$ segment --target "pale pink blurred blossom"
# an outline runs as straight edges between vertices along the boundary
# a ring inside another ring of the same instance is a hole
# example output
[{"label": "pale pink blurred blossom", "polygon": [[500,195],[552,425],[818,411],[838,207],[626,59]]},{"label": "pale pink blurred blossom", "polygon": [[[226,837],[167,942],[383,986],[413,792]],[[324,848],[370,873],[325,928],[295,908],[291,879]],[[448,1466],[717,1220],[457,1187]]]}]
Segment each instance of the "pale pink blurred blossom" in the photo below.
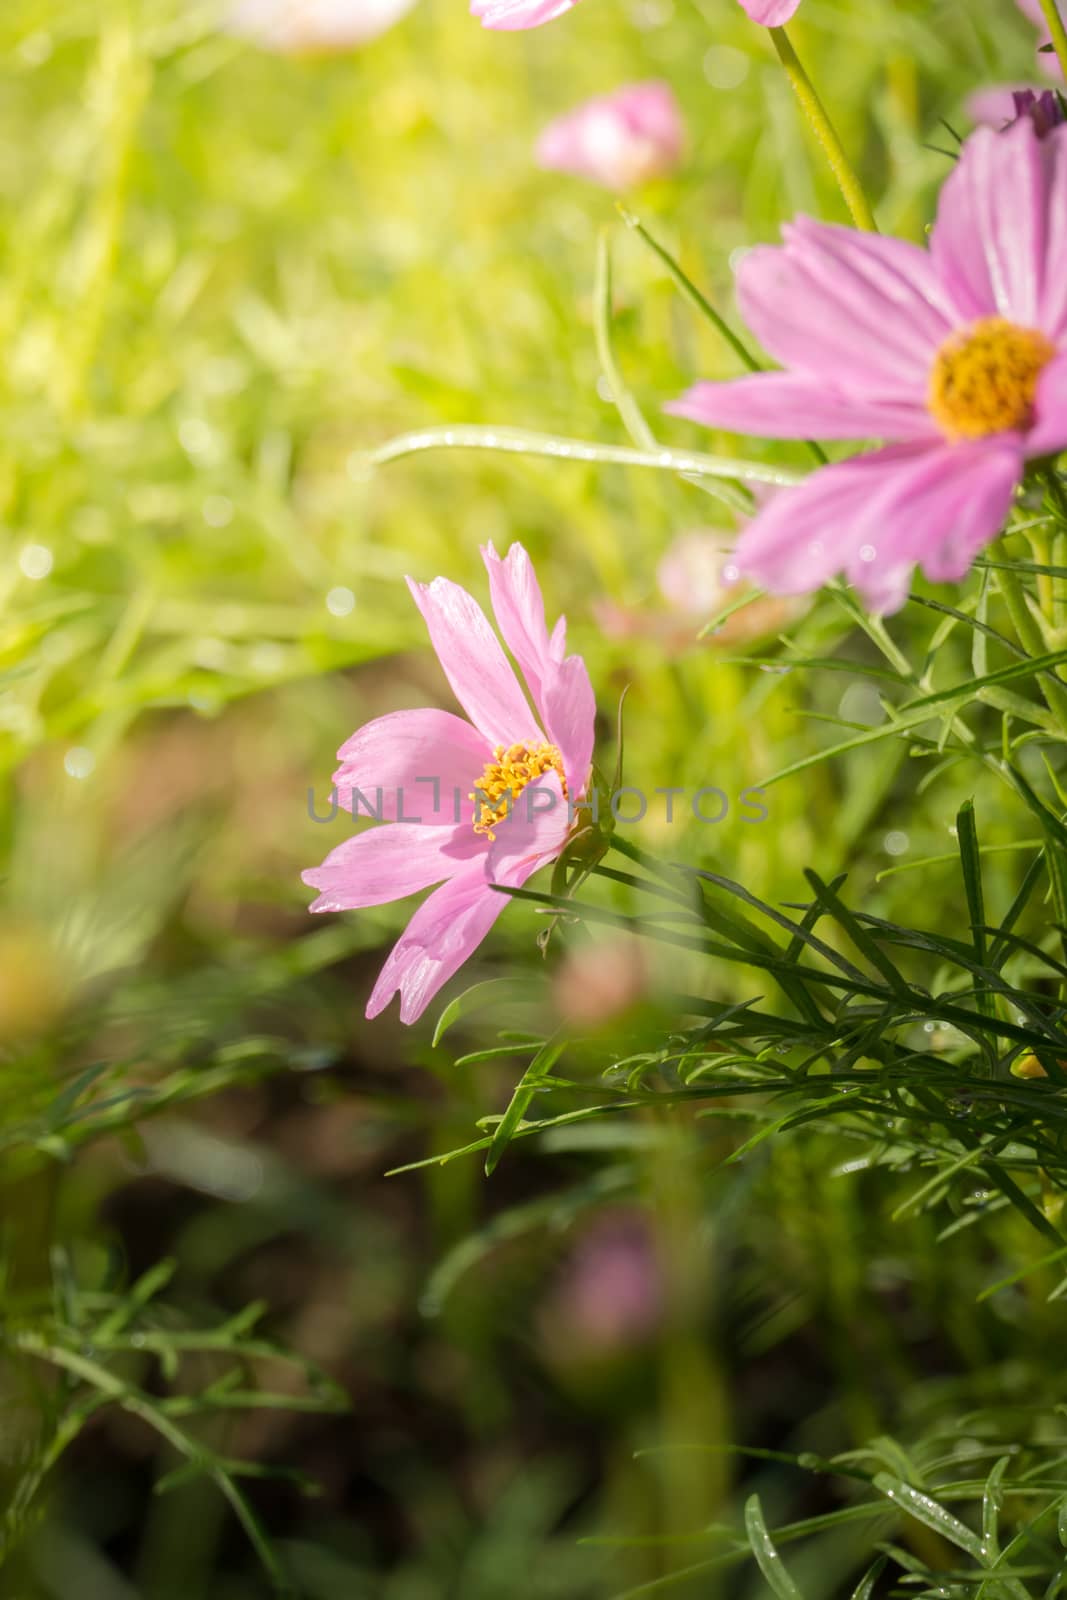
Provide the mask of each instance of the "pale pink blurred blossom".
[{"label": "pale pink blurred blossom", "polygon": [[987,86],[974,91],[966,100],[965,109],[970,120],[976,124],[1002,130],[1016,119],[1015,94],[1036,92],[1033,85],[1025,83],[1013,83]]},{"label": "pale pink blurred blossom", "polygon": [[675,611],[687,616],[708,618],[729,599],[729,578],[723,574],[731,559],[715,535],[698,530],[681,534],[672,543],[657,567],[657,580],[661,593]]},{"label": "pale pink blurred blossom", "polygon": [[416,0],[237,0],[229,16],[229,29],[270,50],[286,53],[341,51],[368,43],[389,29],[413,8]]},{"label": "pale pink blurred blossom", "polygon": [[519,30],[537,27],[562,15],[573,7],[577,0],[471,0],[471,13],[481,19],[486,28],[501,30]]},{"label": "pale pink blurred blossom", "polygon": [[553,979],[556,1005],[564,1025],[586,1032],[609,1025],[630,1010],[647,992],[649,972],[645,948],[635,936],[614,935],[588,944],[572,946],[566,951]]},{"label": "pale pink blurred blossom", "polygon": [[[1014,104],[1014,96],[1018,93],[1031,93],[1040,98],[1043,89],[1025,82],[1003,85],[994,85],[977,91],[969,97],[965,107],[969,116],[976,123],[1002,129],[1011,124],[1020,115]],[[1019,10],[1041,30],[1040,48],[1037,57],[1037,66],[1049,77],[1063,79],[1057,55],[1044,48],[1050,44],[1048,28],[1039,0],[1018,0]]]},{"label": "pale pink blurred blossom", "polygon": [[543,1348],[554,1366],[568,1367],[616,1357],[639,1350],[653,1339],[663,1319],[666,1298],[663,1274],[648,1221],[639,1212],[620,1211],[601,1215],[577,1242],[539,1316]]},{"label": "pale pink blurred blossom", "polygon": [[740,0],[741,5],[751,19],[760,24],[769,27],[780,26],[791,20],[802,0]]},{"label": "pale pink blurred blossom", "polygon": [[537,162],[544,168],[587,178],[613,191],[623,191],[677,169],[684,147],[684,130],[680,111],[671,88],[664,82],[652,81],[625,86],[610,94],[591,99],[551,123],[541,134],[536,150]]},{"label": "pale pink blurred blossom", "polygon": [[[604,636],[617,640],[642,638],[652,640],[670,657],[681,656],[697,646],[728,646],[772,634],[801,613],[803,607],[795,601],[764,597],[745,606],[725,621],[712,636],[702,637],[700,628],[738,594],[738,573],[724,544],[725,533],[696,528],[675,536],[655,571],[664,607],[629,608],[606,596],[596,597],[591,604],[592,612]],[[770,496],[764,496],[759,503],[767,504]]]},{"label": "pale pink blurred blossom", "polygon": [[1067,112],[1063,95],[1055,89],[1037,89],[1026,86],[980,91],[970,98],[968,109],[973,120],[1004,132],[1025,116],[1031,121],[1039,138],[1044,138],[1055,128],[1067,123]]},{"label": "pale pink blurred blossom", "polygon": [[1057,56],[1046,48],[1051,44],[1050,33],[1047,20],[1039,0],[1018,0],[1019,9],[1031,20],[1040,31],[1039,62],[1053,76],[1062,78],[1062,70]]}]

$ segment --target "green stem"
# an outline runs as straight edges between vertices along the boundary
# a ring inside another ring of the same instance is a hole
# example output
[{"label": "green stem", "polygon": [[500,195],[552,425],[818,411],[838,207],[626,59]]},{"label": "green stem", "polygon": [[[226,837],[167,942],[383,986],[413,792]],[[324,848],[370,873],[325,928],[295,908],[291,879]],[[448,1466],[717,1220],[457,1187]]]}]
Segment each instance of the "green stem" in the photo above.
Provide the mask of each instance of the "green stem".
[{"label": "green stem", "polygon": [[1049,28],[1053,45],[1066,78],[1067,76],[1067,29],[1061,16],[1056,0],[1040,0],[1041,8]]},{"label": "green stem", "polygon": [[763,371],[761,364],[711,303],[684,271],[680,265],[652,235],[638,217],[620,204],[618,209],[625,224],[634,231],[661,261],[682,293],[699,312],[713,325],[720,336],[730,347],[751,373]]},{"label": "green stem", "polygon": [[[861,230],[877,232],[877,224],[859,179],[850,163],[834,126],[792,44],[784,27],[773,27],[768,30],[779,58],[800,105],[820,144],[855,225]],[[1044,6],[1053,0],[1042,0]]]},{"label": "green stem", "polygon": [[[998,582],[1020,644],[1030,657],[1045,654],[1045,643],[1039,626],[1029,609],[1024,589],[1018,574],[1007,559],[1003,567],[998,568]],[[1043,672],[1039,678],[1042,693],[1062,732],[1067,732],[1067,687],[1056,678]]]},{"label": "green stem", "polygon": [[[727,343],[751,373],[763,372],[763,366],[733,331],[706,297],[687,275],[679,264],[649,232],[639,218],[620,204],[618,209],[626,225],[636,233],[661,261],[681,292],[698,311],[707,318],[723,340]],[[806,441],[807,447],[818,462],[823,465],[827,464],[829,457],[816,441]]]}]

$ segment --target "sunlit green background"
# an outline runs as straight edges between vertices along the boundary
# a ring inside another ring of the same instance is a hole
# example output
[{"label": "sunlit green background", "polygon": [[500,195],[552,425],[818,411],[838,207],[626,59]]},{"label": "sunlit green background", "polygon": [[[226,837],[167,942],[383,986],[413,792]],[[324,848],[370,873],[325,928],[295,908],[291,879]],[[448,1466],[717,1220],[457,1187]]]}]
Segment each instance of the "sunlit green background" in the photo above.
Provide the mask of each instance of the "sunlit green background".
[{"label": "sunlit green background", "polygon": [[[625,443],[596,355],[592,312],[596,248],[606,229],[614,270],[615,356],[662,442],[734,450],[660,411],[691,380],[736,369],[604,192],[534,168],[531,148],[543,123],[587,95],[655,75],[674,85],[690,132],[684,170],[628,202],[731,318],[731,258],[797,209],[844,221],[765,38],[730,0],[587,0],[564,21],[533,33],[485,34],[458,0],[427,0],[375,46],[333,59],[276,59],[226,35],[198,0],[6,0],[0,15],[0,479],[5,886],[0,932],[3,1125],[36,1124],[48,1170],[11,1158],[4,1226],[31,1279],[54,1246],[82,1285],[117,1285],[169,1254],[175,1316],[268,1301],[268,1327],[346,1385],[352,1412],[328,1419],[259,1412],[233,1426],[228,1451],[307,1472],[320,1495],[266,1482],[255,1500],[304,1593],[315,1600],[611,1596],[700,1560],[710,1524],[732,1520],[742,1478],[782,1517],[819,1512],[822,1492],[783,1467],[742,1465],[723,1445],[823,1451],[927,1423],[979,1387],[1025,1402],[1042,1380],[1018,1355],[1012,1303],[972,1307],[989,1265],[967,1233],[947,1264],[926,1221],[886,1226],[900,1193],[837,1173],[849,1152],[789,1142],[724,1174],[722,1136],[651,1123],[619,1134],[609,1163],[593,1138],[512,1152],[488,1184],[472,1161],[385,1180],[387,1168],[466,1142],[515,1082],[513,1058],[454,1066],[497,1022],[477,1016],[433,1051],[430,1028],[362,1020],[369,984],[407,906],[311,924],[301,877],[345,832],[308,818],[308,788],[325,804],[334,750],[368,716],[445,697],[402,577],[446,573],[485,594],[478,544],[524,542],[596,685],[609,764],[619,695],[627,684],[625,778],[637,786],[716,784],[733,797],[841,735],[808,713],[871,724],[883,715],[869,681],[741,664],[745,653],[787,660],[783,629],[811,655],[874,656],[830,605],[741,613],[746,624],[698,641],[701,617],[672,613],[656,569],[680,534],[734,532],[721,502],[665,473],[454,451],[369,467],[366,453],[398,432],[450,423],[497,423]],[[794,36],[864,172],[884,228],[921,238],[965,102],[974,87],[1034,75],[1033,34],[1008,0],[806,0]],[[22,1600],[244,1600],[267,1592],[263,1575],[210,1484],[149,1493],[173,1462],[134,1422],[109,1416],[88,1429],[62,1465],[5,1593]],[[767,822],[640,829],[655,849],[712,863],[777,901],[803,895],[802,866],[848,871],[862,904],[952,926],[957,867],[877,875],[944,852],[974,770],[948,769],[917,798],[904,749],[894,742],[770,787]],[[513,905],[467,976],[527,975],[537,1006],[568,1009],[609,970],[630,972],[618,1038],[653,1028],[660,992],[681,987],[677,954],[600,958],[572,939],[542,963],[531,909]],[[146,1094],[139,1131],[70,1140],[47,1119],[61,1082],[99,1060]],[[648,1312],[604,1329],[574,1286],[598,1254],[638,1275]],[[797,1557],[807,1596],[834,1598],[867,1525]],[[749,1569],[675,1582],[677,1595],[761,1596],[761,1579]],[[984,841],[1008,843],[1027,833],[1024,817],[978,786]],[[909,612],[891,626],[921,656],[937,620]],[[1054,1355],[1052,1309],[1033,1302],[1028,1337]],[[991,867],[991,893],[1009,896],[1014,857]],[[729,999],[735,979],[703,970],[702,983]]]}]

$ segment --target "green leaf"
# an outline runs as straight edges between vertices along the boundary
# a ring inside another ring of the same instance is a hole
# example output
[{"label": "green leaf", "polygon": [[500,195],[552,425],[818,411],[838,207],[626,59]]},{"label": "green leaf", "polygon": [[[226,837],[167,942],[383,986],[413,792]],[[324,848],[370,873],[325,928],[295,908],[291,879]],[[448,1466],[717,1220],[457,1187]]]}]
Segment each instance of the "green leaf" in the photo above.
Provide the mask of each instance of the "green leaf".
[{"label": "green leaf", "polygon": [[594,295],[594,331],[598,356],[605,381],[624,428],[638,450],[650,451],[657,448],[657,441],[638,405],[622,378],[612,347],[611,326],[613,312],[612,269],[609,239],[606,230],[601,230],[598,238]]},{"label": "green leaf", "polygon": [[619,210],[624,222],[661,261],[684,296],[711,324],[752,374],[763,370],[760,363],[691,280],[674,257],[654,238],[636,215],[620,205]]},{"label": "green leaf", "polygon": [[884,1554],[879,1556],[857,1585],[852,1594],[851,1600],[871,1600],[876,1585],[879,1579],[888,1563],[888,1556]]},{"label": "green leaf", "polygon": [[549,458],[577,463],[631,466],[678,473],[684,476],[715,478],[788,487],[803,482],[806,475],[767,463],[664,449],[648,451],[506,427],[497,428],[477,425],[457,425],[404,434],[391,440],[366,456],[369,466],[384,466],[404,457],[433,450],[462,448]]},{"label": "green leaf", "polygon": [[436,1047],[449,1029],[458,1021],[488,1007],[497,1007],[530,1000],[533,992],[542,987],[536,977],[519,979],[504,977],[484,981],[472,986],[457,996],[446,1005],[437,1021],[431,1044]]},{"label": "green leaf", "polygon": [[981,1539],[935,1500],[899,1478],[887,1473],[879,1473],[874,1478],[874,1487],[903,1510],[978,1561],[983,1561],[984,1553]]},{"label": "green leaf", "polygon": [[753,1494],[745,1504],[745,1525],[750,1545],[761,1573],[778,1600],[804,1600],[801,1592],[789,1574],[766,1528],[759,1496]]},{"label": "green leaf", "polygon": [[805,875],[815,894],[817,901],[844,930],[857,948],[884,978],[896,995],[911,1002],[915,998],[905,979],[854,915],[843,903],[834,889],[823,881],[813,870],[807,868]]},{"label": "green leaf", "polygon": [[508,1106],[493,1132],[485,1160],[485,1174],[490,1177],[519,1126],[532,1100],[542,1085],[542,1081],[566,1048],[567,1040],[556,1038],[545,1043],[531,1062],[516,1086]]},{"label": "green leaf", "polygon": [[979,689],[1022,678],[1028,678],[1041,673],[1054,673],[1055,668],[1067,662],[1067,650],[1061,650],[1034,657],[1030,657],[980,678],[971,678],[965,683],[932,693],[904,704],[900,709],[903,714],[949,701],[973,699]]},{"label": "green leaf", "polygon": [[1010,1462],[1010,1456],[1000,1457],[990,1472],[983,1493],[983,1519],[982,1543],[987,1560],[996,1561],[999,1554],[999,1540],[998,1533],[999,1515],[1002,1503],[1002,1483],[1005,1472]]}]

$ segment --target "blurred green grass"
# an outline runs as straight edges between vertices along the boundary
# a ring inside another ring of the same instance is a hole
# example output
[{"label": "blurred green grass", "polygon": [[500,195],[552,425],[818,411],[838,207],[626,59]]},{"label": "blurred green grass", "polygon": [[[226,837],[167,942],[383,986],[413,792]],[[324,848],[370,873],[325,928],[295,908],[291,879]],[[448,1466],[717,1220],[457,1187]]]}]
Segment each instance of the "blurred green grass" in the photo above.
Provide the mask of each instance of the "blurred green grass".
[{"label": "blurred green grass", "polygon": [[[327,60],[277,60],[219,33],[217,11],[194,0],[8,0],[0,17],[0,589],[5,605],[0,714],[6,883],[0,930],[5,1126],[44,1112],[68,1072],[98,1057],[193,1094],[224,1084],[220,1100],[91,1148],[62,1179],[59,1230],[89,1278],[121,1277],[171,1249],[186,1306],[266,1292],[280,1331],[349,1378],[361,1416],[320,1433],[295,1429],[252,1441],[268,1457],[291,1448],[328,1483],[322,1511],[269,1501],[310,1595],[493,1600],[529,1572],[529,1595],[601,1596],[678,1564],[671,1544],[605,1557],[573,1545],[586,1528],[681,1540],[722,1515],[730,1474],[719,1460],[632,1466],[635,1444],[703,1440],[855,1441],[895,1409],[869,1392],[865,1361],[892,1373],[904,1426],[942,1375],[961,1366],[1023,1398],[1041,1389],[1041,1368],[1016,1369],[1018,1302],[972,1321],[959,1310],[987,1278],[980,1248],[934,1258],[926,1218],[888,1234],[884,1191],[831,1178],[841,1152],[785,1146],[726,1186],[691,1149],[651,1143],[623,1177],[649,1205],[674,1287],[661,1343],[626,1366],[610,1417],[558,1375],[530,1331],[572,1213],[547,1208],[549,1246],[491,1253],[429,1324],[418,1299],[446,1250],[509,1205],[566,1190],[587,1172],[574,1148],[516,1160],[488,1195],[472,1169],[380,1183],[388,1164],[460,1143],[511,1083],[511,1063],[456,1070],[426,1039],[361,1017],[378,950],[401,923],[404,907],[312,927],[299,874],[344,833],[307,817],[308,786],[324,797],[335,747],[367,716],[444,695],[401,576],[446,573],[485,593],[477,545],[522,539],[592,671],[608,735],[625,684],[629,782],[718,786],[733,794],[830,742],[811,712],[873,722],[881,710],[847,675],[768,672],[728,660],[729,640],[611,638],[601,608],[660,614],[655,566],[681,531],[731,528],[721,504],[664,474],[450,453],[367,470],[364,453],[399,431],[456,422],[512,424],[622,443],[596,360],[591,298],[598,237],[609,229],[615,265],[615,353],[663,441],[708,445],[658,410],[696,375],[726,375],[731,363],[601,192],[533,169],[532,141],[548,117],[623,80],[663,75],[679,93],[692,143],[683,173],[634,199],[648,225],[731,317],[730,260],[796,209],[842,215],[763,39],[731,0],[586,0],[565,23],[529,35],[486,35],[457,0],[430,0],[366,52]],[[806,0],[796,38],[871,186],[884,227],[920,237],[947,159],[933,150],[975,86],[1032,74],[1032,36],[1011,6]],[[918,797],[896,745],[810,771],[769,791],[767,824],[643,830],[663,852],[712,859],[769,899],[796,897],[804,864],[828,874],[847,864],[868,909],[952,918],[953,865],[876,882],[878,871],[951,848],[950,827],[975,775],[957,768]],[[77,1458],[24,1584],[64,1600],[91,1568],[98,1596],[255,1595],[260,1581],[196,1490],[148,1506],[137,1482],[145,1444],[115,1427]],[[789,626],[805,653],[875,658],[823,600]],[[476,970],[534,969],[531,920],[512,907]],[[998,790],[978,786],[983,840],[1011,844],[1022,826]],[[813,1557],[807,1594],[835,1594],[837,1547]],[[226,1175],[251,1150],[263,1180],[235,1205]],[[989,892],[1005,899],[1016,872],[1010,855],[991,858]],[[920,650],[932,625],[909,611],[892,629]],[[1053,1349],[1053,1313],[1037,1303],[1028,1337]],[[263,1053],[243,1077],[227,1054],[262,1036]],[[793,1487],[770,1475],[759,1487],[783,1505]]]}]

